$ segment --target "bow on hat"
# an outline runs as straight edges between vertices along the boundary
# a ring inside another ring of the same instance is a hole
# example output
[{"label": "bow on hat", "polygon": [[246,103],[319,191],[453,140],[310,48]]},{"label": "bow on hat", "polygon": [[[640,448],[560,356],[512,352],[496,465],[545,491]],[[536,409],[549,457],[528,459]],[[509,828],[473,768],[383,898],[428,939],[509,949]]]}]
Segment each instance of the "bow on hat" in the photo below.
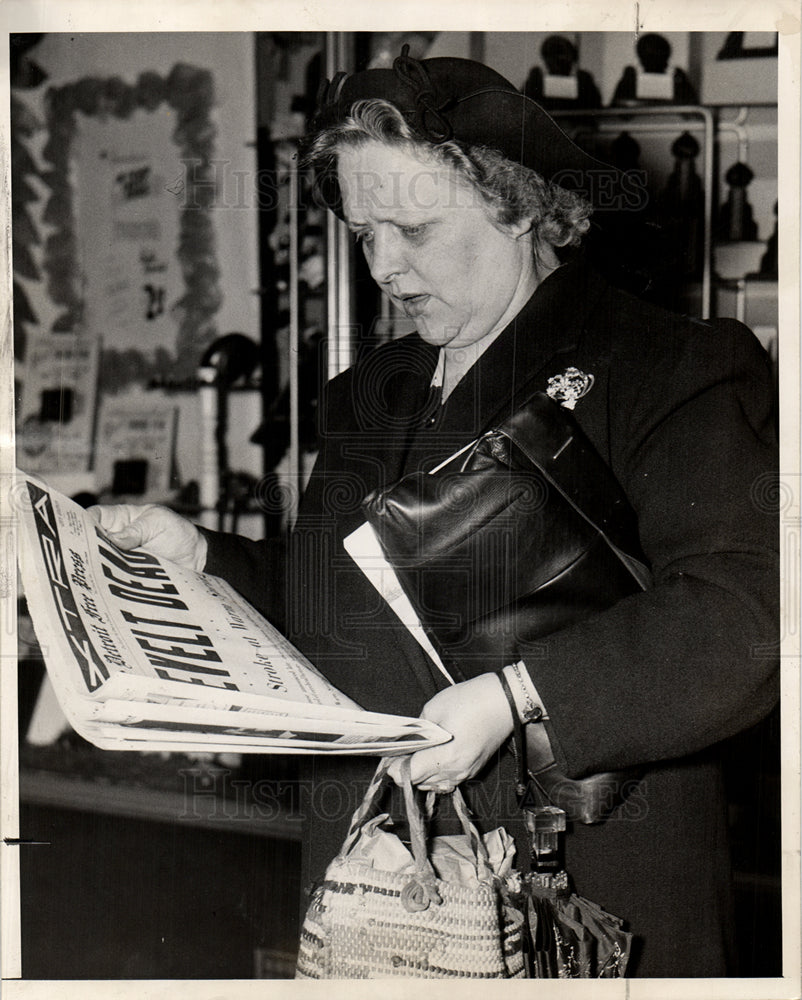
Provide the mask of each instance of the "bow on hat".
[{"label": "bow on hat", "polygon": [[451,139],[464,146],[484,146],[498,150],[506,157],[565,187],[594,189],[600,185],[585,184],[589,171],[605,176],[606,192],[620,184],[621,172],[584,152],[537,103],[522,94],[505,78],[487,66],[471,60],[449,57],[416,60],[409,55],[409,46],[405,45],[391,68],[371,69],[348,76],[339,72],[331,82],[324,81],[318,94],[318,111],[312,124],[312,134],[337,124],[347,116],[354,102],[367,99],[382,99],[391,103],[401,112],[411,129],[425,141],[436,145]]}]

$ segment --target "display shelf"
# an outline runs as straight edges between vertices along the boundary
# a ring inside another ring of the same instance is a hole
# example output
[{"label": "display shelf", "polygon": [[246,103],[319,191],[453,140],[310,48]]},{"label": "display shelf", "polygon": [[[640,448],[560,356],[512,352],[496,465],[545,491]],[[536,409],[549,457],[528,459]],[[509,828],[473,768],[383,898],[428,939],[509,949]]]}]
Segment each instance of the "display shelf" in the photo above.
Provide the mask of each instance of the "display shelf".
[{"label": "display shelf", "polygon": [[172,792],[113,783],[23,767],[19,776],[20,801],[27,804],[178,824],[219,831],[255,834],[273,839],[300,841],[300,820],[282,811],[270,816],[260,815],[258,804],[244,803],[207,794],[194,795],[189,809],[187,797],[179,791]]},{"label": "display shelf", "polygon": [[23,804],[171,823],[183,826],[256,835],[288,841],[300,840],[300,817],[291,813],[289,793],[292,781],[284,759],[258,758],[265,772],[274,763],[273,774],[256,778],[249,774],[251,758],[241,757],[242,766],[226,766],[216,758],[200,760],[180,753],[168,754],[98,750],[71,731],[52,744],[38,747],[23,740],[20,747],[19,795]]}]

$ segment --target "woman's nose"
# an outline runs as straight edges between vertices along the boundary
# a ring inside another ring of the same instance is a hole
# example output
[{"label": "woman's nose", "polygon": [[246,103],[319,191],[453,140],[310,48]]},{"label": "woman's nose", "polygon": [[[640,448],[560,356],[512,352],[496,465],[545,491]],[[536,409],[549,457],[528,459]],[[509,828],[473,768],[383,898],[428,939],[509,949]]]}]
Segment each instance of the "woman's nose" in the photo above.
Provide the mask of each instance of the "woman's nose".
[{"label": "woman's nose", "polygon": [[395,275],[402,273],[407,269],[407,265],[404,246],[398,235],[392,232],[383,231],[377,227],[373,238],[368,257],[368,263],[372,276],[377,283],[382,284],[389,283]]}]

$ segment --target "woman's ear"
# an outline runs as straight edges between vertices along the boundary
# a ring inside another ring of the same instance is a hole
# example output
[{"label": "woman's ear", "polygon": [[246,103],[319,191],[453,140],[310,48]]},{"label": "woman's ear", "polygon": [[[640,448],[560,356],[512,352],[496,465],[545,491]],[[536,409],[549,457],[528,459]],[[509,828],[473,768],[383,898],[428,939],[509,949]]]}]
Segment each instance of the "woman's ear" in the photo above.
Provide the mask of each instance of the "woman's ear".
[{"label": "woman's ear", "polygon": [[533,235],[534,221],[530,218],[524,218],[517,222],[507,224],[505,227],[512,237],[519,239],[528,235]]}]

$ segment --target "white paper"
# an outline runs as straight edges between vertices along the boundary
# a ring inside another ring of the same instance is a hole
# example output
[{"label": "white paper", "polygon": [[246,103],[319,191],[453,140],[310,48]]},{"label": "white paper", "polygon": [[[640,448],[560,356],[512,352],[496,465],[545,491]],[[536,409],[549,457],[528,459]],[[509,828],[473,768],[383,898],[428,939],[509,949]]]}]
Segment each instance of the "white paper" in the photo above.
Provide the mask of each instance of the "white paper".
[{"label": "white paper", "polygon": [[636,76],[636,98],[644,100],[663,100],[670,103],[673,99],[674,87],[674,76],[673,69],[669,68],[665,73],[648,73],[638,69]]},{"label": "white paper", "polygon": [[381,545],[371,525],[367,522],[344,539],[343,543],[346,550],[368,580],[385,600],[392,610],[428,655],[451,685],[454,681],[427,635],[409,599],[403,589],[393,568],[384,555]]},{"label": "white paper", "polygon": [[565,99],[578,100],[578,79],[576,75],[562,76],[544,74],[543,81],[543,90],[544,96],[551,98]]}]

